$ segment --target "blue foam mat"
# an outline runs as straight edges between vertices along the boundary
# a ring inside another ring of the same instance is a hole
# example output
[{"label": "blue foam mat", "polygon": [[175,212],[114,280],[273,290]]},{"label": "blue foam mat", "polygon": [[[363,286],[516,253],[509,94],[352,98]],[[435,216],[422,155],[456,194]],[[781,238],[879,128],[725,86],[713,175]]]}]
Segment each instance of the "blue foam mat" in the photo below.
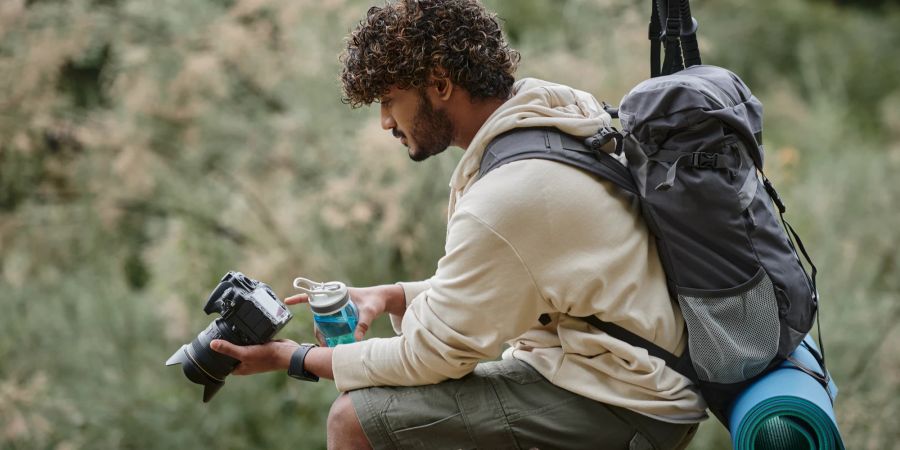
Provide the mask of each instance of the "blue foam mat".
[{"label": "blue foam mat", "polygon": [[[729,414],[729,424],[734,450],[801,450],[806,449],[841,450],[845,449],[834,414],[833,401],[837,394],[837,387],[831,379],[828,384],[828,390],[810,375],[794,368],[794,363],[786,361],[775,370],[760,379],[744,391],[735,401]],[[824,371],[808,348],[802,345],[791,355],[797,362],[821,375]],[[811,337],[807,336],[804,341],[816,349]]]}]

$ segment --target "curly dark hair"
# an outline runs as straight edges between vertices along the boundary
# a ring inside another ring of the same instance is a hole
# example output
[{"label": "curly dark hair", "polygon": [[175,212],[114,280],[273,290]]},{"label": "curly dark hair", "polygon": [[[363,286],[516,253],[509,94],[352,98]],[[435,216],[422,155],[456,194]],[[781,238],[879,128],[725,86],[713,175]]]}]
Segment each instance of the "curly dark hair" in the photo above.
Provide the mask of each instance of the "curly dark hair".
[{"label": "curly dark hair", "polygon": [[343,101],[355,108],[377,101],[394,86],[404,89],[425,88],[429,75],[434,74],[447,76],[452,82],[465,89],[474,98],[509,98],[514,80],[513,76],[520,57],[518,52],[510,48],[503,36],[497,17],[475,0],[397,0],[388,2],[382,7],[370,7],[366,16],[348,38],[346,48],[339,58],[344,65],[340,76],[344,95]]}]

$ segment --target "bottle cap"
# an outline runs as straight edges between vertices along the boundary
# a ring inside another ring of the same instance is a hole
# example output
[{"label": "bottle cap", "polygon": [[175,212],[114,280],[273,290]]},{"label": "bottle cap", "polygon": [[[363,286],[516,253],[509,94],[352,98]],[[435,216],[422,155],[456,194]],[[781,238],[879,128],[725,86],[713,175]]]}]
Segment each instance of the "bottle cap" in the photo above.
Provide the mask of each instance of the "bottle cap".
[{"label": "bottle cap", "polygon": [[346,305],[349,300],[349,292],[347,287],[344,283],[337,281],[333,281],[322,283],[315,282],[307,279],[298,277],[293,282],[294,287],[308,294],[309,298],[308,302],[312,311],[316,314],[323,315],[327,315],[335,313],[339,311]]}]

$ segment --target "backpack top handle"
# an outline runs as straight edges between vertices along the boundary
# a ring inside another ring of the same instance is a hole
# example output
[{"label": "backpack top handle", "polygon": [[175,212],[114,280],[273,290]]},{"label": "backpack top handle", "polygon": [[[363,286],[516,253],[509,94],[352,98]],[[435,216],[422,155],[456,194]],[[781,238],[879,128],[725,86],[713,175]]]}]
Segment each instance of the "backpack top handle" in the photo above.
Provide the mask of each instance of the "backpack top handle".
[{"label": "backpack top handle", "polygon": [[[671,74],[688,67],[701,64],[701,60],[696,35],[699,23],[691,15],[689,0],[652,0],[651,18],[648,29],[648,37],[651,42],[651,77]],[[661,42],[665,42],[665,59],[660,67],[660,60]]]}]

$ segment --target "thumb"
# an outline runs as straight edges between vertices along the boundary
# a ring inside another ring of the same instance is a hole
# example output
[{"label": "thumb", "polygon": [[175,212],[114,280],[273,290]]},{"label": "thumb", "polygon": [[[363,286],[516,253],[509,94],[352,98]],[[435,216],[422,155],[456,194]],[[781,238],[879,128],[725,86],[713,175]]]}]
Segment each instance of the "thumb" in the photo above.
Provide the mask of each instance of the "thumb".
[{"label": "thumb", "polygon": [[241,347],[235,345],[227,341],[219,339],[216,339],[211,341],[210,345],[211,349],[217,352],[231,357],[240,360],[242,356],[242,351]]}]

